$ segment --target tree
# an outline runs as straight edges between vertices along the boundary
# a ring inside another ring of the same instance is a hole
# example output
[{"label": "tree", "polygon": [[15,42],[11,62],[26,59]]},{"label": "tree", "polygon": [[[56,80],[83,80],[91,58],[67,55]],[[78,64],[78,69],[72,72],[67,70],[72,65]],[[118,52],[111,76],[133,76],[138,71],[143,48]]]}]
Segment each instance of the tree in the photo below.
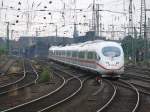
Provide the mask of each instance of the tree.
[{"label": "tree", "polygon": [[6,54],[7,52],[5,47],[1,46],[0,47],[0,56]]},{"label": "tree", "polygon": [[[142,38],[133,38],[130,36],[125,37],[122,41],[122,46],[124,51],[125,57],[128,57],[134,55],[135,58],[136,56],[136,52],[138,51],[142,52],[145,48],[144,47],[144,39]],[[132,47],[132,43],[133,45],[133,50]]]}]

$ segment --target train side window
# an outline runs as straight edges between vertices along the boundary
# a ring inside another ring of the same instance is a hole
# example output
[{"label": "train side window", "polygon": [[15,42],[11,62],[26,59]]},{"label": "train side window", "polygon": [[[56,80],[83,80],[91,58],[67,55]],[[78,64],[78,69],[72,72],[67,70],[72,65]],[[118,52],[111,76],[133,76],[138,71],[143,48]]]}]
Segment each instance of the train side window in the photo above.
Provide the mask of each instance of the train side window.
[{"label": "train side window", "polygon": [[93,52],[88,52],[87,55],[88,60],[89,59],[93,59]]},{"label": "train side window", "polygon": [[66,51],[63,51],[64,54],[62,55],[66,56]]},{"label": "train side window", "polygon": [[63,54],[64,52],[64,56],[66,56],[67,53],[64,49]]},{"label": "train side window", "polygon": [[72,53],[72,57],[77,57],[78,52],[77,51],[73,51]]},{"label": "train side window", "polygon": [[54,51],[52,51],[52,55],[54,55]]},{"label": "train side window", "polygon": [[71,55],[71,57],[73,57],[72,54],[73,56],[73,51],[70,51]]},{"label": "train side window", "polygon": [[58,55],[61,56],[61,51],[58,51]]},{"label": "train side window", "polygon": [[81,51],[80,53],[79,51],[79,58],[85,58],[85,52]]},{"label": "train side window", "polygon": [[61,51],[61,56],[63,56],[64,55],[64,51]]},{"label": "train side window", "polygon": [[56,55],[58,55],[58,52],[56,50]]},{"label": "train side window", "polygon": [[75,57],[75,51],[72,51],[72,57]]},{"label": "train side window", "polygon": [[69,56],[71,57],[72,56],[72,52],[70,50],[69,52]]},{"label": "train side window", "polygon": [[53,51],[49,52],[52,54],[50,55],[53,55]]},{"label": "train side window", "polygon": [[64,56],[67,56],[67,51],[64,50],[63,53],[64,51]]},{"label": "train side window", "polygon": [[69,56],[69,51],[67,51],[67,56]]},{"label": "train side window", "polygon": [[63,56],[64,54],[63,50],[62,52],[61,50],[60,55]]},{"label": "train side window", "polygon": [[62,53],[61,52],[62,56],[65,56],[65,51],[61,51]]},{"label": "train side window", "polygon": [[59,55],[59,51],[57,51],[57,57]]},{"label": "train side window", "polygon": [[67,56],[70,57],[71,55],[71,51],[67,51]]}]

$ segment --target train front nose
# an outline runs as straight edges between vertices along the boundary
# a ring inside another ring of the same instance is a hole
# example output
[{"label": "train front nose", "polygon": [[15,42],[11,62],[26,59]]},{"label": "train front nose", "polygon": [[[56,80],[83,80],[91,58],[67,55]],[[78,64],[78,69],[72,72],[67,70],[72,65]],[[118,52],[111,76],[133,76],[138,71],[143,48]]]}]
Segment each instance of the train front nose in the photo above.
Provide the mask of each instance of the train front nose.
[{"label": "train front nose", "polygon": [[118,73],[116,74],[120,74],[120,70],[123,71],[122,69],[124,65],[124,61],[123,52],[121,48],[114,46],[109,46],[102,48],[103,62],[102,62],[105,68],[106,68],[104,72],[106,73],[104,74],[109,74],[107,75]]},{"label": "train front nose", "polygon": [[111,74],[115,73],[120,74],[121,71],[124,71],[124,64],[120,61],[106,61],[106,66],[108,70],[106,70],[106,74]]}]

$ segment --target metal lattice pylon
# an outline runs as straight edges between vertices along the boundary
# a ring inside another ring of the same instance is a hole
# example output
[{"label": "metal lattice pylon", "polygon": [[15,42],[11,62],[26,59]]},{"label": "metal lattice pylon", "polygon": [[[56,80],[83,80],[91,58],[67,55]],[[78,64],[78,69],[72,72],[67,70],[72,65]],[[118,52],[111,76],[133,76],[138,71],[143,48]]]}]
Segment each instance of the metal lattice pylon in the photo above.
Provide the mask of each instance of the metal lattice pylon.
[{"label": "metal lattice pylon", "polygon": [[96,23],[95,19],[96,21],[95,10],[95,0],[93,0],[93,3],[92,12],[93,10],[92,15],[92,30],[95,31],[96,31]]},{"label": "metal lattice pylon", "polygon": [[129,23],[128,34],[133,37],[133,18],[132,5],[132,0],[130,0],[129,9]]},{"label": "metal lattice pylon", "polygon": [[146,12],[145,11],[146,7],[145,0],[141,0],[141,10],[140,23],[140,37],[143,38],[144,38],[145,26],[145,18],[146,20],[145,16]]}]

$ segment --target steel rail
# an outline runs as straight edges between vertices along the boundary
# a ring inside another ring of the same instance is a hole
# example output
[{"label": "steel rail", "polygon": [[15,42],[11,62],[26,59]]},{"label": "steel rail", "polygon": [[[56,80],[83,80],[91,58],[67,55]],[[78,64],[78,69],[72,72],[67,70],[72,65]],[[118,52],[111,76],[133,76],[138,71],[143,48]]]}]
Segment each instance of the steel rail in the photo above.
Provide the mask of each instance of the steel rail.
[{"label": "steel rail", "polygon": [[100,112],[104,110],[105,108],[109,106],[115,97],[116,95],[117,90],[116,86],[115,86],[111,83],[110,82],[105,80],[113,89],[114,90],[113,94],[109,100],[108,100],[106,104],[104,104],[101,108],[96,111],[96,112]]},{"label": "steel rail", "polygon": [[[87,80],[86,79],[82,81],[80,78],[79,78],[70,74],[70,75],[74,77],[70,79],[73,80],[71,79],[75,79],[74,78],[80,81],[80,87],[74,92],[70,95],[64,99],[60,100],[60,101],[45,108],[38,111],[39,112],[44,112],[49,110],[50,109],[54,108],[54,107],[59,105],[59,104],[63,103],[68,100],[70,99],[78,93],[80,92],[83,87],[83,83]],[[69,74],[68,72],[63,71],[64,73]],[[69,81],[69,80],[68,79],[68,81]]]},{"label": "steel rail", "polygon": [[[33,84],[38,80],[39,76],[37,72],[34,71],[36,71],[32,65],[31,66],[36,75],[36,78],[34,80],[29,83],[29,82],[26,84],[22,86],[17,88],[4,91],[0,93],[0,95],[1,95],[11,92],[21,89],[22,89],[29,86]],[[24,68],[24,75],[27,76],[26,74],[27,74],[26,70]],[[20,82],[23,81],[22,79]],[[10,84],[9,86],[11,86]],[[8,87],[7,85],[6,87]],[[24,78],[25,80],[25,77]],[[4,86],[4,88],[5,88],[5,87]]]},{"label": "steel rail", "polygon": [[[132,112],[136,112],[137,109],[139,105],[140,99],[140,95],[138,89],[132,84],[128,82],[121,80],[119,80],[120,82],[126,84],[124,85],[129,85],[130,87],[127,88],[131,88],[129,89],[133,88],[131,89],[135,91],[137,96],[137,100],[135,105],[133,109],[132,108]],[[124,86],[126,87],[128,86]]]},{"label": "steel rail", "polygon": [[64,77],[60,75],[56,74],[58,76],[63,80],[63,82],[58,88],[51,92],[47,94],[36,99],[30,101],[16,106],[2,111],[3,112],[13,111],[14,110],[22,107],[28,104],[30,104],[39,100],[45,98],[50,95],[53,94],[58,91],[64,86],[66,82]]},{"label": "steel rail", "polygon": [[4,87],[12,85],[17,83],[23,80],[24,79],[26,74],[25,69],[24,60],[23,63],[23,76],[14,82],[7,84],[3,86],[0,86],[0,89]]},{"label": "steel rail", "polygon": [[[143,85],[139,85],[132,82],[131,84],[132,84],[137,87],[139,87],[143,89],[150,89],[150,88],[142,86]],[[148,90],[145,91],[138,88],[138,91],[144,94],[150,95],[150,91],[149,93]]]}]

